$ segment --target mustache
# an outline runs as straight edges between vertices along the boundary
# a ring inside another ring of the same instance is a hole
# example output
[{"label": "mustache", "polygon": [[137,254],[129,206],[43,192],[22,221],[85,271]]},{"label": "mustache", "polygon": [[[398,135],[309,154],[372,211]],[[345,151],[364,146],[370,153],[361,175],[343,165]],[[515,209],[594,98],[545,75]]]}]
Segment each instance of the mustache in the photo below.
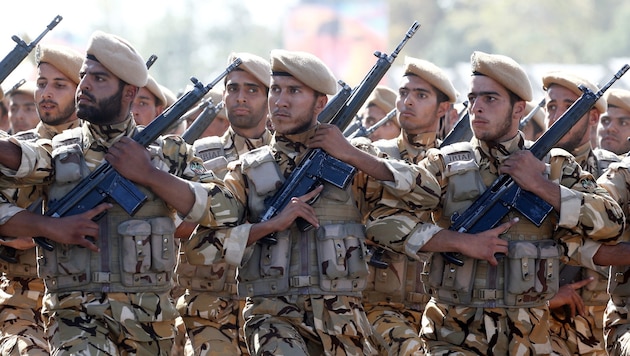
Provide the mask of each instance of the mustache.
[{"label": "mustache", "polygon": [[38,105],[48,104],[52,104],[57,105],[57,102],[54,101],[49,99],[46,99],[39,101]]},{"label": "mustache", "polygon": [[88,91],[81,91],[78,96],[82,96],[81,95],[88,97],[91,101],[96,101],[95,97]]}]

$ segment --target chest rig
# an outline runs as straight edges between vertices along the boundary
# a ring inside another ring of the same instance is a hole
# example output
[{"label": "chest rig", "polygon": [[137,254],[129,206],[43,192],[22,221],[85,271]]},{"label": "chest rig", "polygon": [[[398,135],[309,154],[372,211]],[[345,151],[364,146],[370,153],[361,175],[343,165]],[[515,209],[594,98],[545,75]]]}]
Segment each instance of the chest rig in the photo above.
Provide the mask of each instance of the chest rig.
[{"label": "chest rig", "polygon": [[[176,254],[174,240],[174,212],[166,204],[147,189],[139,187],[148,199],[133,217],[129,215],[115,203],[98,221],[99,227],[99,235],[96,243],[101,252],[95,253],[80,246],[55,243],[53,252],[38,248],[38,272],[50,292],[80,291],[95,292],[165,292],[171,288]],[[89,174],[83,150],[84,143],[81,134],[81,128],[65,131],[53,138],[53,158],[55,170],[55,180],[50,189],[50,199],[59,199]]]},{"label": "chest rig", "polygon": [[[351,186],[344,190],[324,183],[324,188],[320,196],[312,205],[319,219],[320,227],[301,232],[294,223],[290,229],[275,234],[276,244],[256,243],[250,259],[237,271],[238,289],[239,296],[255,296],[297,294],[333,294],[359,296],[365,287],[368,272],[366,260],[365,231],[360,214],[355,205]],[[241,157],[241,171],[247,177],[249,217],[257,222],[265,210],[265,198],[273,195],[285,180],[270,148],[266,146],[249,152]]]},{"label": "chest rig", "polygon": [[[476,307],[530,307],[542,305],[558,291],[560,246],[551,238],[555,227],[552,219],[547,218],[539,228],[515,210],[505,217],[504,222],[517,216],[521,220],[500,237],[508,241],[508,255],[498,256],[499,266],[490,266],[487,261],[474,259],[466,256],[460,256],[464,264],[460,266],[450,263],[443,258],[442,254],[434,254],[424,267],[423,278],[428,293],[443,303]],[[444,178],[448,178],[443,211],[437,224],[445,228],[450,225],[450,216],[465,211],[484,191],[490,177],[483,178],[472,146],[468,141],[440,148],[445,165]]]}]

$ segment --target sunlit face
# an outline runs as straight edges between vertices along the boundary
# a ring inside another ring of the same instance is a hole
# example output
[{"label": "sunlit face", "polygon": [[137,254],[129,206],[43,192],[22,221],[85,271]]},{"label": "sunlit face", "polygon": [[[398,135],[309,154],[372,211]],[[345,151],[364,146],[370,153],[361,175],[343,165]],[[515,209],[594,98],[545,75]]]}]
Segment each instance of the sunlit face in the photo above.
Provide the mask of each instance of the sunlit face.
[{"label": "sunlit face", "polygon": [[76,120],[75,96],[77,85],[54,66],[48,63],[42,62],[38,68],[37,87],[35,93],[35,99],[37,102],[37,110],[40,120],[48,125],[55,126],[70,122]]},{"label": "sunlit face", "polygon": [[630,151],[630,141],[626,138],[630,137],[630,112],[619,107],[609,105],[606,113],[602,114],[598,127],[599,146],[604,149],[611,151],[619,155],[627,153]]},{"label": "sunlit face", "polygon": [[[98,62],[90,59],[86,59],[80,73],[81,80],[78,86],[76,97],[77,109],[77,116],[81,119],[85,120],[94,124],[101,125],[113,124],[124,121],[128,115],[131,102],[137,92],[137,88],[124,83],[117,77]],[[126,102],[123,105],[123,96]]]},{"label": "sunlit face", "polygon": [[[547,127],[549,127],[558,120],[580,96],[564,86],[553,84],[549,86],[546,92],[545,108]],[[582,117],[578,121],[563,137],[556,146],[564,149],[570,152],[582,145],[586,143],[590,140],[589,112]]]},{"label": "sunlit face", "polygon": [[138,125],[147,125],[163,111],[164,106],[160,104],[157,98],[147,87],[144,87],[139,89],[138,93],[134,99],[131,108],[135,120]]},{"label": "sunlit face", "polygon": [[445,114],[445,109],[449,105],[446,103],[443,105],[438,104],[438,95],[434,87],[426,81],[418,76],[414,75],[405,75],[402,79],[398,92],[397,101],[396,106],[397,106],[399,122],[401,127],[406,133],[413,134],[429,133],[436,132],[439,124],[439,118]]},{"label": "sunlit face", "polygon": [[268,109],[268,104],[267,87],[247,71],[239,70],[235,70],[228,74],[225,85],[224,100],[228,118],[233,129],[238,132],[239,129],[252,129],[257,127],[264,128],[267,117]]},{"label": "sunlit face", "polygon": [[324,108],[328,98],[324,95],[317,96],[314,90],[292,76],[275,75],[272,76],[268,102],[270,115],[275,131],[281,134],[294,134],[303,132],[314,126],[317,122],[317,114]]},{"label": "sunlit face", "polygon": [[16,133],[22,131],[31,129],[36,127],[39,121],[39,117],[37,113],[35,101],[33,95],[21,92],[12,94],[9,100],[9,118],[13,132]]},{"label": "sunlit face", "polygon": [[472,130],[476,138],[488,142],[503,142],[515,137],[518,131],[518,123],[524,112],[525,106],[525,102],[521,100],[511,105],[509,91],[503,86],[490,77],[479,75],[475,75],[471,77],[470,90],[468,96],[469,106],[468,104],[469,116]]}]

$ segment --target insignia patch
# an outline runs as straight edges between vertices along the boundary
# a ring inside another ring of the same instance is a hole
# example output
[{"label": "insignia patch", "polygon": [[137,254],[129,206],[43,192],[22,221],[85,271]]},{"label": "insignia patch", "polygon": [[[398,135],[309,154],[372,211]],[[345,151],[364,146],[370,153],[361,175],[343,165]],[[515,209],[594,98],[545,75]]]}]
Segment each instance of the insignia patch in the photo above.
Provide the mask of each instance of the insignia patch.
[{"label": "insignia patch", "polygon": [[196,162],[191,162],[190,165],[190,169],[196,174],[202,174],[206,172],[206,170],[202,163]]},{"label": "insignia patch", "polygon": [[591,190],[595,188],[596,186],[596,182],[592,180],[588,179],[584,179],[586,180],[582,180],[582,185],[584,189],[588,189]]}]

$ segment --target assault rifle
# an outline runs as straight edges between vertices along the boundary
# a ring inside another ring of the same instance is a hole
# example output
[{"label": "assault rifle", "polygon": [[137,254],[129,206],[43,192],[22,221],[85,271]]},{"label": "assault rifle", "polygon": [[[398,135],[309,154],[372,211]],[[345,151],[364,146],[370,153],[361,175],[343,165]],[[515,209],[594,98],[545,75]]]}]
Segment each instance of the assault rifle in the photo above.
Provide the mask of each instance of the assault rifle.
[{"label": "assault rifle", "polygon": [[[298,197],[310,192],[325,181],[341,189],[345,189],[352,180],[356,172],[356,168],[331,156],[321,149],[311,149],[291,173],[283,185],[270,200],[266,202],[267,208],[260,221],[267,221],[272,218],[286,206],[293,197]],[[318,120],[322,122],[328,122],[340,128],[342,133],[383,77],[405,44],[417,31],[419,24],[414,22],[402,41],[390,56],[377,51],[373,54],[379,59],[359,85],[352,92],[351,96],[334,116],[332,120]],[[296,222],[301,231],[308,231],[312,226],[303,219],[297,219]],[[273,244],[278,241],[272,236],[266,236],[259,241],[263,243]]]},{"label": "assault rifle", "polygon": [[352,88],[340,79],[338,82],[342,89],[338,91],[319,114],[317,119],[321,123],[330,123],[335,116],[341,109],[349,99],[352,93]]},{"label": "assault rifle", "polygon": [[12,51],[0,62],[0,84],[7,78],[28,55],[35,47],[41,39],[61,21],[62,17],[58,15],[53,20],[41,34],[34,40],[30,44],[26,44],[23,40],[16,35],[12,36],[13,41],[15,41],[16,45]]},{"label": "assault rifle", "polygon": [[[51,202],[44,215],[52,217],[62,217],[80,214],[95,207],[104,201],[114,201],[119,205],[130,215],[134,215],[140,208],[147,198],[143,192],[134,184],[119,174],[108,161],[103,161],[101,164],[61,199]],[[143,130],[134,135],[133,139],[145,147],[151,144],[196,103],[200,100],[220,81],[230,72],[242,63],[238,57],[228,68],[209,84],[205,86],[195,78],[190,78],[194,85],[192,89],[183,95],[171,106],[147,125]],[[53,250],[53,245],[42,237],[36,237],[35,241],[41,246],[49,251]]]},{"label": "assault rifle", "polygon": [[210,99],[206,102],[207,104],[191,125],[186,130],[181,136],[185,142],[191,145],[197,140],[214,120],[218,114],[224,107],[224,102],[222,101],[216,105],[212,106],[212,100]]},{"label": "assault rifle", "polygon": [[[494,228],[513,208],[539,227],[552,209],[551,205],[539,197],[528,191],[523,190],[517,185],[512,177],[506,174],[501,174],[496,179],[473,204],[461,214],[454,214],[451,218],[452,224],[448,230],[469,233],[475,233],[485,231]],[[583,85],[578,86],[583,93],[567,110],[529,149],[534,156],[541,160],[576,123],[583,116],[594,106],[596,102],[611,85],[630,69],[630,66],[626,64],[611,80],[595,94]],[[455,253],[441,253],[448,262],[463,266],[463,261],[457,258]]]},{"label": "assault rifle", "polygon": [[384,125],[397,115],[397,110],[393,109],[377,122],[368,128],[366,128],[362,125],[356,130],[347,136],[346,137],[347,139],[351,139],[355,137],[366,137],[370,135],[374,132],[379,128]]},{"label": "assault rifle", "polygon": [[519,130],[523,130],[524,128],[528,123],[544,105],[545,103],[545,98],[543,98],[527,115],[520,120],[519,125]]},{"label": "assault rifle", "polygon": [[461,142],[469,142],[473,135],[472,130],[470,126],[470,122],[467,107],[468,103],[466,101],[463,106],[465,106],[460,117],[451,130],[444,138],[440,146],[446,146],[454,143]]}]

